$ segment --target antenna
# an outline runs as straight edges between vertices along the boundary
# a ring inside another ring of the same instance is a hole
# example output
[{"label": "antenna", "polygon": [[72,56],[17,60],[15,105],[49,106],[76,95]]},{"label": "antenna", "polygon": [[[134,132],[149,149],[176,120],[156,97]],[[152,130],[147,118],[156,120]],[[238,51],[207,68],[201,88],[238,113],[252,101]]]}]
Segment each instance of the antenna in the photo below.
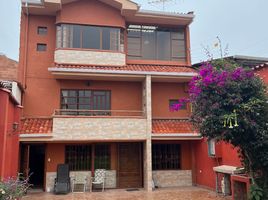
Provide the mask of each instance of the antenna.
[{"label": "antenna", "polygon": [[148,0],[148,3],[152,5],[157,5],[162,4],[162,9],[164,12],[165,8],[166,3],[171,2],[177,3],[175,2],[178,0]]}]

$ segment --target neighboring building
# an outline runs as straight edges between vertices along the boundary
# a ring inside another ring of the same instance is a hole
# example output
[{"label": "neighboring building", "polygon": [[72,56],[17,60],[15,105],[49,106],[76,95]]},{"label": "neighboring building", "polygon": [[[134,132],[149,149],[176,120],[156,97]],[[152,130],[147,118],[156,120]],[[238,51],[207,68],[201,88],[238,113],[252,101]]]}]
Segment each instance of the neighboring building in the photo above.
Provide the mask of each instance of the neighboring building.
[{"label": "neighboring building", "polygon": [[257,74],[263,79],[264,83],[266,83],[268,86],[268,61],[267,63],[261,64],[257,66],[253,67],[253,70],[254,68],[256,74]]},{"label": "neighboring building", "polygon": [[[223,57],[225,58],[223,59],[231,62],[234,62],[239,65],[243,67],[252,68],[256,68],[254,67],[259,66],[265,63],[268,63],[268,58],[266,57],[258,57],[248,56],[238,55],[235,55],[231,56]],[[202,63],[197,63],[192,65],[194,66],[192,67],[197,67],[201,66]],[[220,58],[218,59],[213,59],[216,60],[222,59]]]},{"label": "neighboring building", "polygon": [[0,80],[17,81],[18,79],[18,65],[17,61],[15,61],[9,58],[2,54],[0,54]]},{"label": "neighboring building", "polygon": [[19,145],[19,127],[21,107],[21,93],[22,89],[18,83],[16,82],[17,78],[17,71],[18,65],[16,61],[10,59],[3,55],[0,55],[0,178],[5,179],[11,177],[16,176],[18,171]]},{"label": "neighboring building", "polygon": [[40,5],[22,3],[19,77],[25,89],[23,105],[24,108],[20,138],[21,148],[21,171],[25,173],[32,172],[31,183],[48,191],[53,191],[57,165],[61,163],[69,163],[72,172],[89,174],[97,168],[107,168],[106,188],[139,188],[152,189],[152,178],[159,187],[182,186],[192,186],[196,179],[195,142],[201,139],[200,134],[194,130],[188,120],[191,110],[187,103],[180,112],[170,112],[170,106],[180,98],[188,96],[187,84],[196,73],[191,67],[189,26],[194,18],[193,13],[183,14],[140,10],[137,4],[128,0],[42,0]]}]

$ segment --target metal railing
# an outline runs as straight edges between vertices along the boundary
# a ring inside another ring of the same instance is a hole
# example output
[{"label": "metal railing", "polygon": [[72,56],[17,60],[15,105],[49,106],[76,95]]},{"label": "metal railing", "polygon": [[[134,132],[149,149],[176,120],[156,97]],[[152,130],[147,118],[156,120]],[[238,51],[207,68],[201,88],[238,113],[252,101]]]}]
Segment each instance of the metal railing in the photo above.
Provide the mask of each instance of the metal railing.
[{"label": "metal railing", "polygon": [[81,116],[88,117],[108,117],[106,118],[126,117],[130,118],[133,117],[144,117],[144,111],[136,110],[83,110],[65,109],[56,109],[54,113],[54,116],[64,116],[83,117]]}]

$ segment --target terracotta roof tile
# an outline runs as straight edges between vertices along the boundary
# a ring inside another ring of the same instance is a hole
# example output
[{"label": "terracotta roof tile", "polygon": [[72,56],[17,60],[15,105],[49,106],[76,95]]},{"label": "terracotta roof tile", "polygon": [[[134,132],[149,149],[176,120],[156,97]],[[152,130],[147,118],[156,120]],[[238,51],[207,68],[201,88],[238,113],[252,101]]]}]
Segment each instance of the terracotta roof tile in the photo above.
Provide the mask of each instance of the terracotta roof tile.
[{"label": "terracotta roof tile", "polygon": [[192,134],[197,134],[197,132],[194,128],[189,120],[183,119],[153,119],[152,124],[152,133],[155,134]]},{"label": "terracotta roof tile", "polygon": [[82,69],[101,70],[109,70],[128,71],[138,71],[157,72],[197,72],[193,68],[185,66],[180,66],[162,65],[153,65],[143,64],[145,65],[139,64],[130,64],[123,66],[103,66],[89,65],[85,65],[65,64],[59,64],[55,63],[55,67],[57,68],[72,69]]},{"label": "terracotta roof tile", "polygon": [[44,134],[51,133],[52,131],[52,118],[25,118],[27,119],[22,119],[21,121],[20,134]]}]

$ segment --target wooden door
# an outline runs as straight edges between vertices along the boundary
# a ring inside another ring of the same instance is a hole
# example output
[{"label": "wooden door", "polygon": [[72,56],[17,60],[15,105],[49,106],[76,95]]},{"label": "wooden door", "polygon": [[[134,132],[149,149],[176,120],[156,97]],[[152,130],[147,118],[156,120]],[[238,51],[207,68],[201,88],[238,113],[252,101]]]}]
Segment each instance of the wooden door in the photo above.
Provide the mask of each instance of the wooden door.
[{"label": "wooden door", "polygon": [[142,162],[141,143],[122,143],[118,145],[118,187],[121,188],[140,188],[143,186],[142,181],[143,183],[142,166]]}]

